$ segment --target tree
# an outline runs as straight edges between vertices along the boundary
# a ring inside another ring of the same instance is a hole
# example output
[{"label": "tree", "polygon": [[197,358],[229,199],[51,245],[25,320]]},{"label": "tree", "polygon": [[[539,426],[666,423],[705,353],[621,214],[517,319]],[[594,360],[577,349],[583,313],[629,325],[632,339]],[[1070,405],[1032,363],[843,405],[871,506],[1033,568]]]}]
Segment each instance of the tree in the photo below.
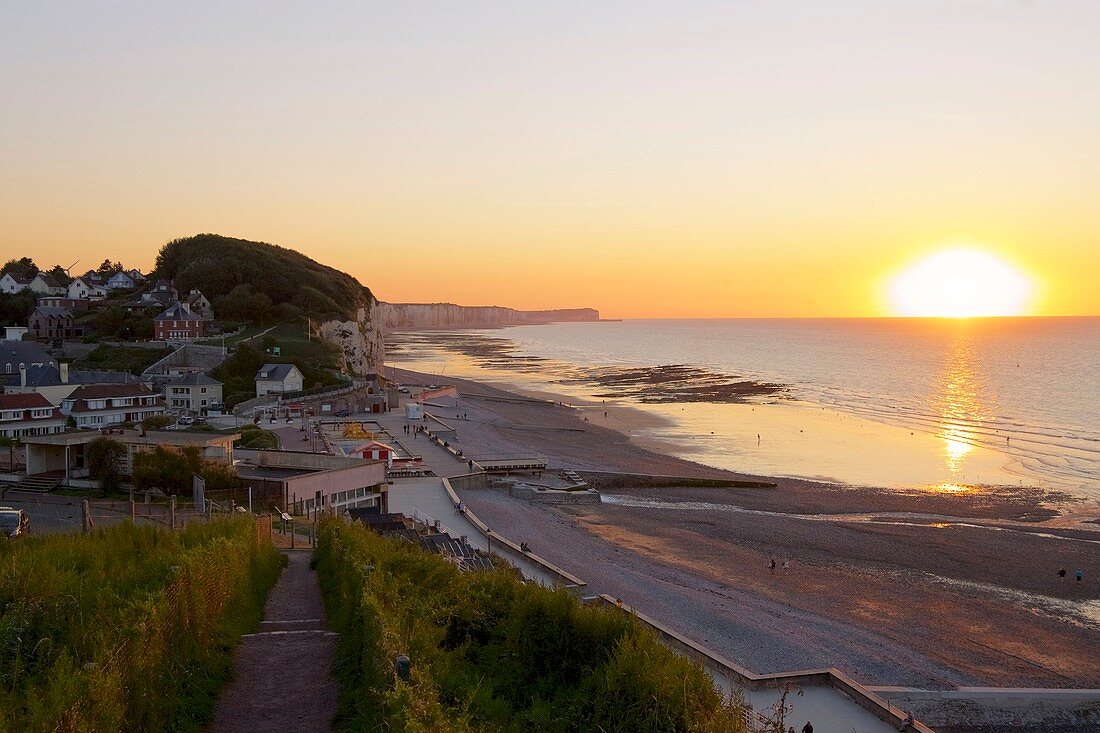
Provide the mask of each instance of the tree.
[{"label": "tree", "polygon": [[14,276],[22,277],[26,279],[31,279],[38,273],[39,269],[32,259],[28,257],[23,257],[18,259],[11,259],[6,262],[0,270],[0,278],[5,274],[11,273]]},{"label": "tree", "polygon": [[99,481],[100,488],[105,491],[118,490],[121,480],[121,472],[119,467],[126,454],[126,447],[120,442],[105,436],[99,436],[89,443],[85,455],[90,474]]},{"label": "tree", "polygon": [[58,284],[67,287],[70,285],[73,279],[61,265],[55,265],[48,273]]},{"label": "tree", "polygon": [[236,320],[252,322],[258,322],[271,314],[273,308],[272,299],[263,293],[254,292],[248,284],[243,284],[235,287],[214,305],[219,318],[226,320]]},{"label": "tree", "polygon": [[96,270],[101,276],[108,277],[117,273],[123,271],[124,267],[121,262],[112,262],[108,259],[105,259]]},{"label": "tree", "polygon": [[229,465],[213,461],[205,461],[199,473],[205,484],[205,491],[222,491],[240,488],[243,484],[235,468]]},{"label": "tree", "polygon": [[164,446],[157,446],[152,450],[134,454],[132,474],[135,487],[141,490],[158,489],[167,494],[191,495],[193,488],[192,476],[200,471],[202,466],[201,450],[196,446],[187,446],[180,449]]},{"label": "tree", "polygon": [[12,294],[0,293],[0,325],[26,325],[28,319],[36,304],[36,294],[28,289]]},{"label": "tree", "polygon": [[164,428],[175,423],[175,419],[168,415],[152,415],[141,421],[141,425],[147,430],[156,430]]}]

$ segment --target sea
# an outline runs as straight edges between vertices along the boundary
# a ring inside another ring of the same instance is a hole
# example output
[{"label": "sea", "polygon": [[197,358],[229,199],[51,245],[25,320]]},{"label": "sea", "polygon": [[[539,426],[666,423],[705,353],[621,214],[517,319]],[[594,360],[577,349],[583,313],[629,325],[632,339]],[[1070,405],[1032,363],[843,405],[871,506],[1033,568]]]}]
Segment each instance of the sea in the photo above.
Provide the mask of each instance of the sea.
[{"label": "sea", "polygon": [[[705,464],[755,475],[797,477],[847,484],[936,491],[962,491],[978,485],[1041,487],[1095,502],[1100,499],[1100,318],[884,319],[738,319],[634,320],[546,324],[493,329],[395,334],[387,340],[388,364],[441,375],[484,380],[515,389],[562,395],[565,399],[606,404],[610,412],[628,407],[654,418],[629,431],[636,442]],[[670,368],[685,383],[762,384],[772,388],[716,400],[696,399],[688,388],[661,395],[659,387]]]}]

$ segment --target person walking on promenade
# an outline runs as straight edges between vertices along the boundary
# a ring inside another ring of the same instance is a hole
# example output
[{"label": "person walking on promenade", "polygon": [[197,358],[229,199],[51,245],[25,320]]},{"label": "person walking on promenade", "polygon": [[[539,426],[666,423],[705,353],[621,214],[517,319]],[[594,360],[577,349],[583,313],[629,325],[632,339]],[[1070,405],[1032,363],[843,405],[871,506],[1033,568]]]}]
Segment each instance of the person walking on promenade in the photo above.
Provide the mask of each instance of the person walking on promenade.
[{"label": "person walking on promenade", "polygon": [[1084,575],[1083,571],[1079,567],[1075,572],[1075,578],[1078,583],[1082,582]]},{"label": "person walking on promenade", "polygon": [[804,725],[802,729],[802,733],[813,733],[814,728],[811,722],[807,721],[805,725]]}]

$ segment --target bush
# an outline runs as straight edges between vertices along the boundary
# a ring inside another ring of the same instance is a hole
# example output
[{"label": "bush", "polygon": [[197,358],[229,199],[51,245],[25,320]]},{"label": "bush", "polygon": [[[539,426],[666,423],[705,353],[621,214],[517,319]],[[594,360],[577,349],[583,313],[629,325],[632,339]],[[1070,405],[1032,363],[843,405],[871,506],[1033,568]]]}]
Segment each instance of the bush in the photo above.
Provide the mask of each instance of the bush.
[{"label": "bush", "polygon": [[[384,539],[360,527],[331,518],[321,524],[316,562],[329,619],[341,639],[333,671],[342,685],[336,726],[338,730],[473,730],[514,731],[699,732],[744,730],[739,708],[723,698],[702,667],[674,654],[634,619],[613,608],[583,606],[567,592],[523,583],[508,569],[464,574],[444,558],[426,553],[410,543]],[[400,653],[412,658],[412,671],[408,681],[396,679],[393,661]]]},{"label": "bush", "polygon": [[62,731],[197,731],[211,716],[217,692],[231,673],[231,650],[240,634],[258,627],[267,593],[279,574],[280,556],[267,541],[257,542],[252,519],[240,517],[192,525],[180,532],[126,523],[85,535],[48,535],[0,545],[0,711],[0,733]]},{"label": "bush", "polygon": [[91,476],[99,481],[100,489],[106,492],[118,490],[121,482],[121,475],[120,464],[126,458],[127,449],[123,443],[105,436],[100,436],[91,441],[86,450],[86,460]]}]

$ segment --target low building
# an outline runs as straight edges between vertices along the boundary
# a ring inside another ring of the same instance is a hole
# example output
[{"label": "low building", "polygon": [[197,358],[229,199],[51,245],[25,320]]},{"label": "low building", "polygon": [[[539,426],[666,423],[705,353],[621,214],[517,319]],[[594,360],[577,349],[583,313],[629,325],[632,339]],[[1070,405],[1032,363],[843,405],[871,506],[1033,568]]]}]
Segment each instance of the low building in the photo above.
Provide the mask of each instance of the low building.
[{"label": "low building", "polygon": [[14,294],[28,289],[31,281],[32,280],[9,272],[3,275],[0,279],[0,292],[7,294]]},{"label": "low building", "polygon": [[[86,459],[86,446],[102,434],[94,431],[70,431],[51,435],[29,437],[23,441],[26,449],[26,468],[28,476],[48,475],[66,479],[84,479],[90,476]],[[120,442],[126,447],[126,454],[118,467],[123,476],[131,473],[134,455],[161,446],[179,449],[190,446],[200,447],[204,459],[232,465],[234,458],[233,443],[241,437],[238,433],[225,435],[198,432],[166,431],[119,430],[108,432],[107,436]]]},{"label": "low building", "polygon": [[43,272],[38,272],[28,285],[28,289],[39,295],[56,296],[64,296],[67,292],[67,287],[60,285],[50,274]]},{"label": "low building", "polygon": [[303,389],[304,375],[294,364],[266,364],[256,373],[255,380],[257,397],[269,394],[278,394],[301,391]]},{"label": "low building", "polygon": [[8,394],[36,393],[43,395],[52,405],[58,405],[81,385],[100,385],[141,384],[141,378],[126,372],[95,370],[70,370],[69,364],[61,363],[56,366],[47,365],[31,366],[20,372],[19,380],[13,384],[5,385],[2,390]]},{"label": "low building", "polygon": [[85,277],[78,277],[71,282],[67,290],[67,294],[70,299],[79,300],[101,300],[105,298],[107,294],[107,290],[101,284],[87,280]]},{"label": "low building", "polygon": [[379,441],[370,441],[353,448],[348,451],[348,455],[367,460],[383,461],[390,465],[396,452],[392,447]]},{"label": "low building", "polygon": [[176,378],[166,383],[165,392],[168,408],[174,412],[182,412],[196,414],[205,414],[211,405],[223,403],[223,384],[217,380],[201,373],[191,373]]},{"label": "low building", "polygon": [[65,430],[65,416],[43,396],[35,393],[0,395],[0,437],[12,438],[30,436],[39,436],[59,433]]},{"label": "low building", "polygon": [[80,386],[61,402],[61,412],[71,418],[78,429],[99,429],[125,423],[136,423],[153,416],[164,414],[166,410],[162,397],[141,384],[98,384]]},{"label": "low building", "polygon": [[87,310],[90,306],[90,301],[70,298],[67,294],[60,296],[43,296],[38,298],[37,305],[42,306],[60,308],[66,308],[73,312],[78,311]]},{"label": "low building", "polygon": [[110,290],[133,289],[136,284],[132,277],[127,272],[121,271],[111,275],[106,282],[106,287]]},{"label": "low building", "polygon": [[241,480],[252,489],[254,498],[296,514],[306,514],[315,511],[339,514],[349,507],[377,507],[383,512],[388,511],[386,472],[386,462],[291,451],[256,451],[238,450],[236,467]]},{"label": "low building", "polygon": [[154,339],[165,341],[183,341],[201,338],[205,333],[205,323],[201,316],[192,312],[187,304],[177,301],[154,319]]},{"label": "low building", "polygon": [[76,324],[73,314],[68,308],[40,305],[33,310],[28,319],[29,332],[36,338],[50,340],[58,339],[65,340],[75,340],[82,339],[85,334],[85,326]]}]

